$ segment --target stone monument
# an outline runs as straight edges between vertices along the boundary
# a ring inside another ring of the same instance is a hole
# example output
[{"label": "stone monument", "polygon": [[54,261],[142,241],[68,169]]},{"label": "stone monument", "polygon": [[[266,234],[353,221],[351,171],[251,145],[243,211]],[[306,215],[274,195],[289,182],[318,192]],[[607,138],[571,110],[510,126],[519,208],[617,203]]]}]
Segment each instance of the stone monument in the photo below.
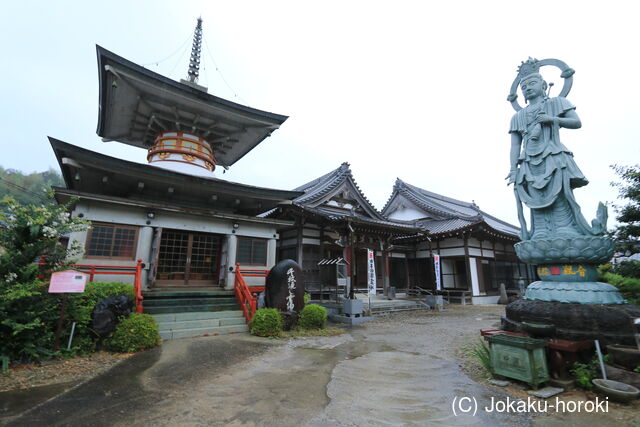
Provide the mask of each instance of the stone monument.
[{"label": "stone monument", "polygon": [[266,278],[265,285],[265,306],[269,308],[275,308],[280,311],[284,321],[284,327],[287,331],[296,324],[299,312],[304,308],[304,297],[305,289],[302,271],[299,265],[294,261],[289,259],[285,259],[276,264],[269,272]]},{"label": "stone monument", "polygon": [[[585,219],[572,191],[589,183],[574,161],[572,153],[560,141],[560,129],[579,129],[582,123],[573,106],[566,98],[572,86],[574,70],[558,59],[537,60],[530,58],[519,67],[508,98],[516,112],[512,117],[509,130],[511,136],[510,167],[507,184],[513,184],[521,230],[521,242],[515,245],[517,255],[523,262],[537,266],[537,272],[541,280],[528,285],[523,299],[509,304],[502,321],[504,329],[575,340],[598,338],[606,342],[629,343],[633,341],[632,317],[640,317],[640,308],[626,303],[615,287],[609,284],[597,282],[597,266],[608,261],[613,254],[614,240],[606,235],[607,207],[600,203],[594,220],[589,224]],[[550,87],[538,71],[543,66],[554,66],[560,69],[564,83],[559,96],[549,97]],[[518,86],[525,98],[526,106],[522,108],[517,99]],[[530,209],[530,225],[525,219],[523,204]]]}]

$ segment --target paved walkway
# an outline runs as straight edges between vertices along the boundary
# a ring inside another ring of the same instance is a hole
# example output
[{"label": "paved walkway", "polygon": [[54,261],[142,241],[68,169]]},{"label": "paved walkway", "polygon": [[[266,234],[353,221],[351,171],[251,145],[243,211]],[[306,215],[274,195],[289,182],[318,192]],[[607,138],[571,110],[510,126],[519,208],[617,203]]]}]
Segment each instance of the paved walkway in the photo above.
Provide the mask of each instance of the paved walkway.
[{"label": "paved walkway", "polygon": [[256,338],[243,334],[167,341],[160,348],[130,358],[105,374],[25,414],[10,425],[118,425],[162,426],[185,425],[354,426],[377,425],[530,425],[532,421],[527,414],[497,414],[479,410],[476,416],[465,414],[454,415],[452,408],[453,398],[469,397],[486,406],[493,399],[507,399],[501,390],[480,385],[469,379],[460,369],[453,357],[454,348],[469,339],[476,339],[478,328],[495,326],[504,307],[455,307],[447,312],[408,312],[383,318],[352,328],[343,336],[285,341]]}]

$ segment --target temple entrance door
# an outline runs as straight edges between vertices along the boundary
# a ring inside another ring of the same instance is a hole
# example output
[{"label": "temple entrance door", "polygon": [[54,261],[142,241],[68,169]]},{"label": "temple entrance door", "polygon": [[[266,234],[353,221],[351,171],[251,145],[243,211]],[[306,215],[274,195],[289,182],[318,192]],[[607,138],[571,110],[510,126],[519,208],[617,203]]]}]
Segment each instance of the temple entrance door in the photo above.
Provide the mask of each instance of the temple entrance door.
[{"label": "temple entrance door", "polygon": [[406,260],[403,258],[393,258],[389,257],[390,277],[390,286],[395,287],[398,289],[407,289],[407,271]]},{"label": "temple entrance door", "polygon": [[161,238],[157,266],[156,286],[212,286],[218,284],[218,273],[220,262],[221,236],[207,233],[200,233],[177,230],[163,230]]}]

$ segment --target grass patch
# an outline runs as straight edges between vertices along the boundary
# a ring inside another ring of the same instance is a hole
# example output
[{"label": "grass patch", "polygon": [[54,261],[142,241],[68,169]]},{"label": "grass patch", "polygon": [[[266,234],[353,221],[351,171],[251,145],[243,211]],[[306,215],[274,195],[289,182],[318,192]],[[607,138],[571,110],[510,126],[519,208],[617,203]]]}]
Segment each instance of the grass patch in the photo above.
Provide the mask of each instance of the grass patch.
[{"label": "grass patch", "polygon": [[289,331],[281,331],[279,337],[282,338],[302,338],[307,337],[330,336],[337,336],[345,333],[347,331],[345,329],[336,327],[326,327],[322,329],[305,329],[297,327]]},{"label": "grass patch", "polygon": [[490,357],[488,354],[488,349],[483,342],[473,341],[475,342],[468,342],[456,349],[455,354],[460,363],[460,366],[464,372],[476,381],[483,380],[487,381],[493,378],[493,376],[490,371]]}]

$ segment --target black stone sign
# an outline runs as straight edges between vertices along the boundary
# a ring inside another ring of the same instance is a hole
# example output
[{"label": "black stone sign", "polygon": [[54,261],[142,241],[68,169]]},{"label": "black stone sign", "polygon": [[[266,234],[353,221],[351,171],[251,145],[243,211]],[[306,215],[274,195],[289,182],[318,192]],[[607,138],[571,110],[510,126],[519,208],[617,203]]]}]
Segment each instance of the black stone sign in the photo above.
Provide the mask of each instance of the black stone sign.
[{"label": "black stone sign", "polygon": [[283,312],[300,312],[304,306],[304,295],[305,291],[301,268],[295,261],[289,259],[281,261],[271,269],[266,279],[265,292],[265,303],[267,308],[276,308]]},{"label": "black stone sign", "polygon": [[133,306],[133,302],[127,295],[119,295],[115,296],[109,297],[98,302],[91,313],[93,330],[101,336],[105,336],[114,331],[120,317],[125,317],[130,314]]}]

